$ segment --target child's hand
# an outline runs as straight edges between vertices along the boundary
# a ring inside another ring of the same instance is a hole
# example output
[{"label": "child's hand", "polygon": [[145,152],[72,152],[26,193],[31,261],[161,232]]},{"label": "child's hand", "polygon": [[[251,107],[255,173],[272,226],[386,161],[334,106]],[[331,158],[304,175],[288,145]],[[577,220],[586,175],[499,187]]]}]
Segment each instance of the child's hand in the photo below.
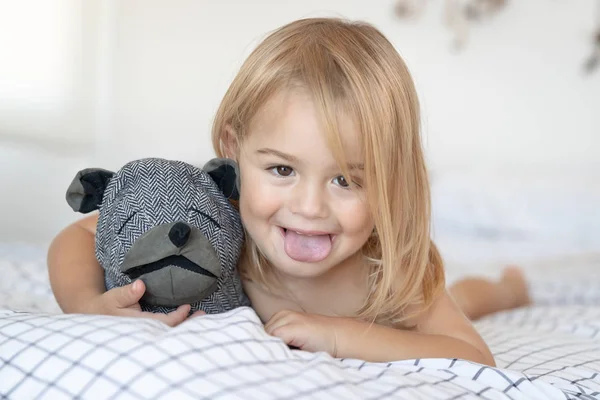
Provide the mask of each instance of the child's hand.
[{"label": "child's hand", "polygon": [[142,311],[139,302],[145,291],[145,286],[142,280],[137,280],[131,284],[121,287],[114,288],[91,300],[85,311],[87,313],[131,317],[139,317],[156,319],[163,322],[172,327],[178,325],[186,319],[190,310],[190,305],[181,305],[174,311],[168,314],[146,312]]},{"label": "child's hand", "polygon": [[278,337],[283,340],[286,344],[311,352],[323,351],[327,352],[334,357],[337,357],[338,337],[338,332],[345,328],[346,319],[342,318],[332,317],[296,312],[288,310],[282,310],[271,317],[265,326],[266,332],[270,335]]}]

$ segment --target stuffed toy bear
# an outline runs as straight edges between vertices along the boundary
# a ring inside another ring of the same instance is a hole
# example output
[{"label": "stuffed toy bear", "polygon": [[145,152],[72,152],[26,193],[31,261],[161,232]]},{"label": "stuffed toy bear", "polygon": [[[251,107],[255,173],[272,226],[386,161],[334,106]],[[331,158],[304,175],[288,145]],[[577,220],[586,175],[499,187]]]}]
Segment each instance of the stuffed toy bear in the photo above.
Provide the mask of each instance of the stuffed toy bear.
[{"label": "stuffed toy bear", "polygon": [[237,266],[244,238],[244,233],[239,214],[229,201],[238,199],[238,171],[236,163],[227,159],[212,159],[201,169],[183,162],[154,158],[146,158],[129,162],[116,172],[95,168],[84,169],[77,173],[66,193],[67,202],[75,212],[86,213],[99,210],[95,244],[96,256],[105,273],[105,285],[107,290],[141,279],[146,284],[146,291],[140,302],[141,309],[147,311],[168,313],[181,304],[192,304],[191,312],[202,310],[208,313],[219,313],[250,304],[243,290]]}]

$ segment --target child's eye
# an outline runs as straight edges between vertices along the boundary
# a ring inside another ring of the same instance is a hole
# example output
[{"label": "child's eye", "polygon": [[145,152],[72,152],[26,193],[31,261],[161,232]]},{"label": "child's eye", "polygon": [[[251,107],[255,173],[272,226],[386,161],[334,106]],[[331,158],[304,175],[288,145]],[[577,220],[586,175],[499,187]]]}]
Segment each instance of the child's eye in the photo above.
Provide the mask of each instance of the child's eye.
[{"label": "child's eye", "polygon": [[281,165],[277,166],[275,166],[268,169],[278,176],[286,177],[289,176],[293,173],[293,169],[289,167]]},{"label": "child's eye", "polygon": [[334,179],[334,183],[335,182],[341,187],[346,189],[347,188],[351,188],[349,187],[354,186],[360,188],[361,188],[361,181],[353,178],[351,183],[348,182],[344,176],[339,176],[335,178]]},{"label": "child's eye", "polygon": [[339,176],[335,178],[334,177],[334,182],[337,181],[337,184],[342,187],[345,188],[346,188],[350,186],[346,180],[344,176]]}]

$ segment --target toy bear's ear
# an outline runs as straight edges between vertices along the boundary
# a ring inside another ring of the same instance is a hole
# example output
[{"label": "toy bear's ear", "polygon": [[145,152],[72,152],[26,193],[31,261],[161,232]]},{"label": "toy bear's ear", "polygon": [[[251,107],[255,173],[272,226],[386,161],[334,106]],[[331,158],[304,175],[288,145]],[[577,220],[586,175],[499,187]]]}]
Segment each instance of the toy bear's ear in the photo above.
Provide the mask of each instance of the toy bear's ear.
[{"label": "toy bear's ear", "polygon": [[67,202],[75,212],[88,213],[98,209],[102,201],[104,192],[110,180],[114,174],[114,172],[98,168],[88,168],[78,172],[72,181],[66,192],[66,198]]},{"label": "toy bear's ear", "polygon": [[237,163],[231,159],[223,158],[214,158],[206,163],[203,168],[212,178],[223,193],[227,199],[239,200],[239,171]]}]

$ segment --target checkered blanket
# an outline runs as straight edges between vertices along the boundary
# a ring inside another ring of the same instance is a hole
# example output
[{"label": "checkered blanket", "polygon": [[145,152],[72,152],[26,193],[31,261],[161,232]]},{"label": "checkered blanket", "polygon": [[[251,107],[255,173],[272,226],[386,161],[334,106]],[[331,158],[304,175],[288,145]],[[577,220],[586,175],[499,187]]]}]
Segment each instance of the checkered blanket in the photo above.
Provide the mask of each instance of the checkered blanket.
[{"label": "checkered blanket", "polygon": [[[42,257],[32,257],[30,252],[9,256],[0,257],[0,381],[0,398],[17,399],[42,398],[102,398],[144,399],[153,398],[336,399],[463,399],[474,398],[497,399],[600,399],[600,304],[597,300],[600,286],[590,287],[590,276],[597,276],[598,264],[588,266],[586,281],[572,273],[557,286],[554,281],[533,289],[540,300],[534,307],[496,314],[475,324],[495,354],[498,368],[491,368],[462,360],[448,359],[422,359],[383,363],[369,363],[359,360],[335,359],[326,354],[291,350],[278,339],[267,335],[253,309],[239,308],[224,314],[206,316],[189,320],[174,328],[153,320],[85,315],[65,315],[58,312],[49,290]],[[566,292],[571,294],[585,281],[584,297],[562,296]],[[551,302],[552,292],[558,301]]]}]

